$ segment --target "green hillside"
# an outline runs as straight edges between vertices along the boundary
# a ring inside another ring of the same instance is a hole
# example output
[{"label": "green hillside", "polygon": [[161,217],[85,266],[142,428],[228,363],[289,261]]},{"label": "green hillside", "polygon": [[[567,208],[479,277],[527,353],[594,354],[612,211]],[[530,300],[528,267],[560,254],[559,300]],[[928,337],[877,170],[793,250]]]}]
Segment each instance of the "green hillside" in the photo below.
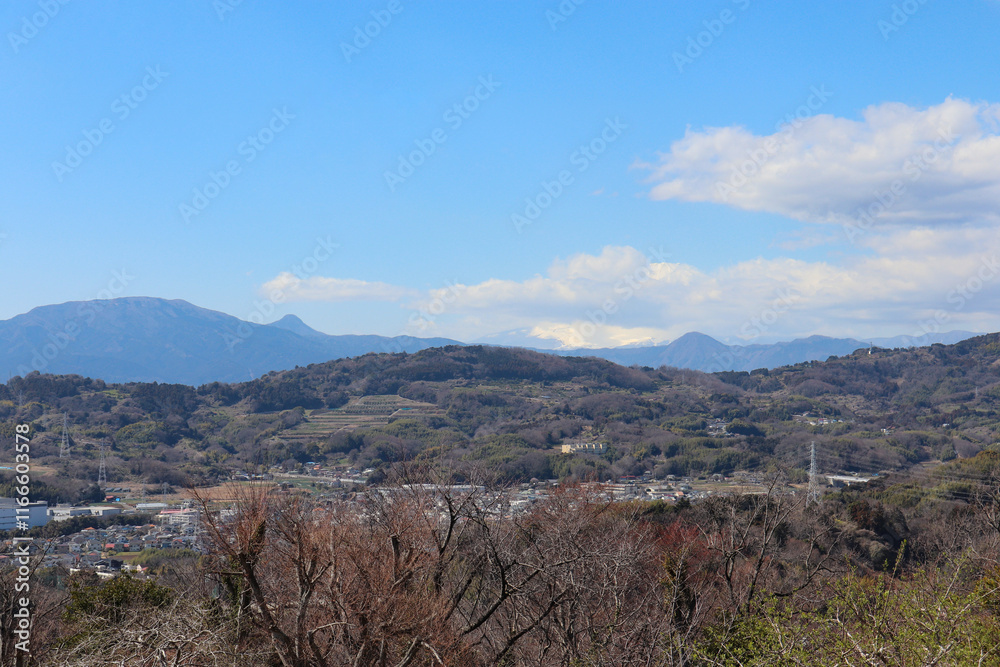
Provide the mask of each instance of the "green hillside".
[{"label": "green hillside", "polygon": [[[809,444],[815,441],[822,473],[900,471],[918,464],[971,457],[997,441],[1000,337],[993,333],[949,346],[867,352],[772,370],[708,374],[668,368],[627,368],[596,358],[562,357],[523,350],[472,346],[435,348],[412,354],[372,354],[271,373],[251,382],[194,387],[151,383],[108,384],[98,379],[32,374],[0,386],[0,414],[6,439],[15,423],[28,422],[33,428],[32,460],[41,479],[72,494],[83,490],[96,478],[100,443],[108,443],[108,482],[178,483],[210,481],[253,463],[291,468],[307,461],[380,469],[408,459],[453,467],[462,462],[480,462],[512,481],[540,478],[610,479],[623,475],[708,475],[780,467],[801,478],[807,469]],[[582,440],[604,443],[604,454],[565,456],[557,450],[560,444]],[[58,457],[64,413],[69,417],[70,457]],[[13,463],[12,448],[4,448],[0,466]]]}]

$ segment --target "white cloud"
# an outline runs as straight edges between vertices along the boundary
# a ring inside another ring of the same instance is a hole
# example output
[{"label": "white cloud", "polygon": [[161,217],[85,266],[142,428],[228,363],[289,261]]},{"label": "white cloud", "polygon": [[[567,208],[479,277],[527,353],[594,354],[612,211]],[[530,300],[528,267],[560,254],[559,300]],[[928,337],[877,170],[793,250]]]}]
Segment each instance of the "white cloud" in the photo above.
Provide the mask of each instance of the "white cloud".
[{"label": "white cloud", "polygon": [[314,301],[338,302],[349,301],[398,301],[405,297],[415,295],[415,290],[379,282],[370,282],[354,279],[346,279],[312,276],[304,279],[289,272],[283,272],[261,286],[261,294],[272,299],[276,293],[280,295],[280,300],[291,302]]},{"label": "white cloud", "polygon": [[692,330],[726,339],[759,342],[818,334],[861,337],[924,333],[928,322],[939,330],[966,329],[976,331],[1000,329],[1000,238],[989,225],[961,225],[944,227],[895,228],[861,238],[867,252],[836,263],[785,258],[743,260],[707,273],[687,264],[667,261],[661,250],[644,252],[635,248],[608,246],[597,255],[581,254],[554,260],[545,272],[521,281],[493,279],[470,285],[458,284],[423,292],[385,284],[317,277],[303,281],[290,274],[282,274],[264,287],[283,290],[290,300],[343,300],[398,301],[408,314],[400,317],[400,325],[409,335],[444,336],[468,341],[511,330],[529,330],[531,336],[567,347],[606,347],[672,340]]},{"label": "white cloud", "polygon": [[644,344],[657,344],[669,342],[670,339],[664,336],[664,331],[653,327],[624,327],[608,324],[597,328],[588,320],[577,320],[572,322],[540,322],[531,329],[530,335],[544,340],[554,340],[559,342],[561,347],[575,348],[582,347],[597,348]]},{"label": "white cloud", "polygon": [[707,128],[701,131],[690,130],[653,164],[637,165],[651,170],[651,198],[720,203],[746,210],[773,212],[806,222],[847,224],[859,219],[860,212],[868,211],[874,222],[918,225],[963,222],[1000,222],[1000,104],[975,103],[949,98],[939,105],[920,110],[900,103],[886,103],[865,109],[859,121],[818,114],[766,136],[758,136],[741,127]]},{"label": "white cloud", "polygon": [[[979,331],[1000,328],[1000,275],[994,270],[1000,251],[1000,239],[989,226],[964,225],[945,228],[900,228],[862,240],[870,254],[849,257],[838,264],[785,258],[745,260],[707,273],[687,264],[651,261],[637,249],[607,247],[598,255],[583,255],[553,262],[547,273],[521,282],[493,280],[470,286],[459,285],[408,305],[437,314],[426,323],[433,333],[468,339],[514,328],[528,328],[538,338],[558,341],[566,347],[600,347],[669,340],[693,330],[748,342],[819,334],[840,336],[915,335],[928,320],[946,313],[942,330],[962,328]],[[438,298],[438,309],[430,308]]]},{"label": "white cloud", "polygon": [[[599,253],[557,258],[542,272],[522,280],[493,278],[474,284],[459,283],[424,291],[379,282],[282,274],[262,286],[265,294],[278,290],[288,301],[394,301],[409,312],[400,319],[405,333],[471,340],[514,330],[569,347],[601,347],[670,340],[692,330],[747,342],[820,334],[861,337],[902,334],[918,335],[928,328],[980,330],[1000,329],[1000,236],[993,229],[1000,216],[1000,105],[951,99],[924,110],[893,102],[869,107],[858,121],[819,114],[769,136],[757,136],[739,126],[687,132],[651,169],[652,198],[724,203],[740,209],[778,213],[810,223],[840,223],[844,230],[812,226],[778,244],[788,251],[827,243],[844,231],[864,251],[826,261],[807,261],[786,257],[741,260],[709,272],[670,258],[666,251],[609,245]],[[859,209],[872,215],[874,224],[857,229]]]},{"label": "white cloud", "polygon": [[416,307],[429,306],[434,300],[445,302],[449,310],[490,311],[501,306],[510,310],[534,316],[558,310],[576,310],[609,301],[626,302],[655,283],[661,290],[688,284],[699,271],[691,266],[655,260],[669,258],[661,249],[650,249],[650,257],[635,248],[624,246],[606,246],[599,255],[578,254],[566,259],[556,258],[543,276],[539,274],[523,281],[491,279],[475,285],[459,284],[430,292],[427,300],[417,300]]}]

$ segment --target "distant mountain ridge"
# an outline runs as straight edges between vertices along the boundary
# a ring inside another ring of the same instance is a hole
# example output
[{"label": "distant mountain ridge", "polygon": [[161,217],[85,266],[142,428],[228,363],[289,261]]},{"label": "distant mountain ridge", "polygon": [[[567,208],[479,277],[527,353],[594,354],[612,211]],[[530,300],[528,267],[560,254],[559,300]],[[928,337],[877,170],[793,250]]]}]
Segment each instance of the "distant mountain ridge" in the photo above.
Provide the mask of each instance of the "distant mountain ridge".
[{"label": "distant mountain ridge", "polygon": [[254,324],[220,312],[201,308],[185,301],[145,297],[126,297],[44,306],[0,322],[0,372],[22,376],[32,371],[62,374],[78,374],[115,382],[137,381],[179,383],[196,386],[214,381],[227,382],[244,381],[263,373],[373,352],[414,352],[427,348],[461,343],[445,338],[420,339],[409,336],[386,337],[371,335],[331,336],[311,329],[294,315],[268,325]]},{"label": "distant mountain ridge", "polygon": [[656,368],[663,365],[709,372],[732,371],[747,371],[763,368],[775,368],[807,361],[823,361],[832,356],[843,356],[872,345],[887,348],[925,346],[936,343],[953,344],[980,334],[961,331],[927,334],[918,338],[901,336],[864,341],[848,338],[835,338],[816,335],[790,341],[767,344],[727,345],[707,335],[697,332],[687,333],[669,344],[644,347],[556,350],[537,350],[567,356],[594,356],[627,366],[636,365]]},{"label": "distant mountain ridge", "polygon": [[[117,299],[74,302],[39,307],[0,323],[0,372],[22,376],[32,371],[89,376],[111,382],[134,381],[180,383],[196,386],[215,381],[236,383],[273,371],[375,352],[416,352],[427,348],[465,344],[448,338],[387,337],[375,335],[330,335],[314,330],[293,314],[263,326],[183,301],[148,297],[126,297]],[[550,354],[597,357],[625,366],[668,366],[711,372],[770,368],[846,355],[872,344],[883,347],[956,343],[976,335],[968,332],[929,334],[916,340],[904,336],[866,341],[818,336],[771,344],[727,345],[707,335],[693,331],[666,345],[593,349],[541,349],[514,344]]]}]

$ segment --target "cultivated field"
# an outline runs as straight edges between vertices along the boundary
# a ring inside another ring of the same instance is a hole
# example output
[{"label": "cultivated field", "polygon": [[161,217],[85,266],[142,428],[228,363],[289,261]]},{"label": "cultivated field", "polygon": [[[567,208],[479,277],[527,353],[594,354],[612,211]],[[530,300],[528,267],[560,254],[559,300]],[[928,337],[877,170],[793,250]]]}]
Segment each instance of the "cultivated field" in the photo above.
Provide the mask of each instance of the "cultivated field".
[{"label": "cultivated field", "polygon": [[312,442],[324,440],[335,432],[388,424],[391,420],[405,417],[410,418],[434,416],[443,416],[443,411],[433,404],[410,400],[396,395],[377,395],[353,398],[348,404],[333,410],[314,410],[306,412],[306,421],[293,429],[281,433],[280,438],[287,441]]}]

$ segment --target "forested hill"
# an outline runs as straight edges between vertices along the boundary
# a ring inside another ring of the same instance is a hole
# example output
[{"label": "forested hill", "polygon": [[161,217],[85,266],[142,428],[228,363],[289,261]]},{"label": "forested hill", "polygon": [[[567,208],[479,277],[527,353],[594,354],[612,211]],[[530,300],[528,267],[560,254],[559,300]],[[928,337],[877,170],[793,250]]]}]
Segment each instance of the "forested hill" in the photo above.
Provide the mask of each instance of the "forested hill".
[{"label": "forested hill", "polygon": [[[271,373],[252,382],[190,386],[152,383],[112,384],[82,377],[32,374],[0,386],[0,413],[5,441],[18,421],[33,424],[33,461],[44,481],[64,490],[64,496],[83,491],[95,477],[100,442],[109,442],[109,481],[175,482],[215,478],[254,461],[291,469],[307,461],[379,469],[406,458],[452,465],[484,463],[512,480],[555,477],[602,478],[652,471],[657,475],[722,473],[780,465],[799,475],[806,469],[808,443],[816,441],[823,471],[901,469],[922,461],[968,457],[997,441],[1000,335],[991,333],[955,345],[903,350],[861,350],[849,356],[770,370],[710,374],[666,368],[628,368],[595,358],[563,357],[518,349],[472,346],[437,347],[412,354],[372,354]],[[583,439],[607,444],[604,455],[563,456],[558,445]],[[64,414],[68,415],[71,457],[57,458]],[[0,466],[9,463],[11,448],[4,446]]]}]

